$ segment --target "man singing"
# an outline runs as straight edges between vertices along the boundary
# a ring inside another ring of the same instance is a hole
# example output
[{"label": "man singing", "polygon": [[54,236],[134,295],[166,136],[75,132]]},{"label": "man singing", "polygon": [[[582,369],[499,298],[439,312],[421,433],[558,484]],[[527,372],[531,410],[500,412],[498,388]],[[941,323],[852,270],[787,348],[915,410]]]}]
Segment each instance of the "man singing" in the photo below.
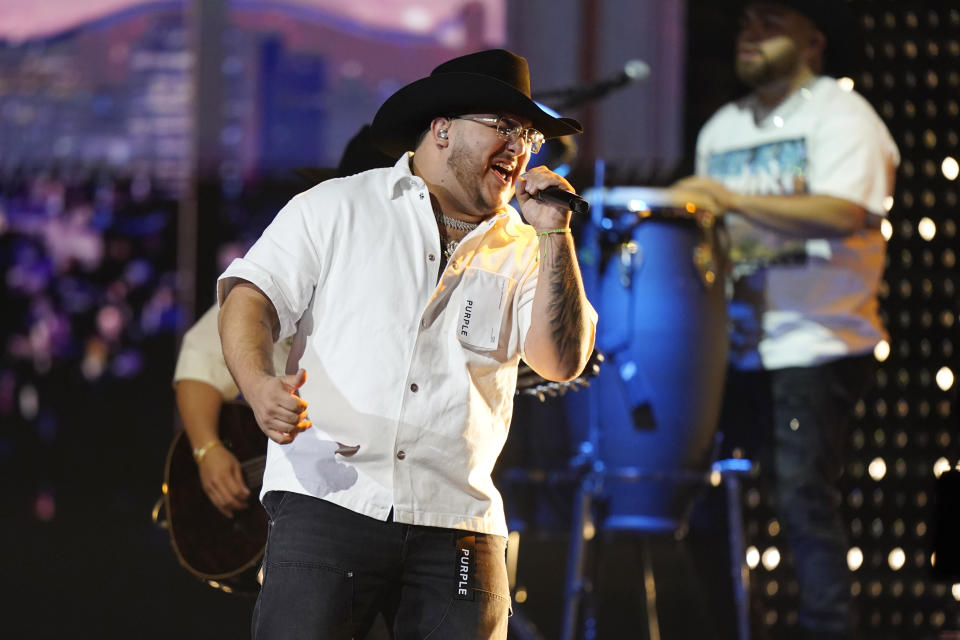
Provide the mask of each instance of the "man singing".
[{"label": "man singing", "polygon": [[[500,496],[490,478],[509,429],[519,357],[545,378],[562,381],[578,376],[592,350],[597,316],[585,297],[569,226],[571,212],[533,197],[546,187],[572,188],[564,179],[541,166],[524,174],[528,158],[548,138],[581,132],[579,122],[546,114],[530,98],[527,61],[509,52],[493,49],[450,60],[387,99],[372,122],[374,139],[384,151],[400,158],[394,166],[326,182],[292,199],[243,259],[236,260],[219,279],[220,333],[227,364],[270,441],[262,500],[271,517],[262,588],[253,619],[254,638],[361,638],[378,610],[384,614],[396,638],[506,638],[509,597],[504,554],[507,530]],[[273,342],[294,335],[286,372],[275,372],[270,358]],[[526,223],[508,203],[515,192]]]}]

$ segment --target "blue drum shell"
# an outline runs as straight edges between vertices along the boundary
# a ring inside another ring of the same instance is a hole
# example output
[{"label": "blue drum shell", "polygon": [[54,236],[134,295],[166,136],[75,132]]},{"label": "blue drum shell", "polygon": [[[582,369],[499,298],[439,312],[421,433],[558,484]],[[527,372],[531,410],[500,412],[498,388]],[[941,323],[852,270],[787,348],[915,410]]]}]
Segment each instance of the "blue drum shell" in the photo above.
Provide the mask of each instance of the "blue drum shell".
[{"label": "blue drum shell", "polygon": [[[674,530],[681,524],[700,480],[706,479],[721,401],[728,349],[725,285],[726,259],[717,239],[716,226],[705,230],[689,215],[651,215],[638,221],[630,232],[630,242],[608,252],[599,272],[590,264],[581,264],[588,295],[599,313],[597,349],[606,355],[606,362],[587,392],[564,396],[572,435],[592,451],[605,472],[603,487],[606,506],[601,523],[607,529]],[[707,248],[715,266],[715,280],[708,284],[694,261],[694,254]]]}]

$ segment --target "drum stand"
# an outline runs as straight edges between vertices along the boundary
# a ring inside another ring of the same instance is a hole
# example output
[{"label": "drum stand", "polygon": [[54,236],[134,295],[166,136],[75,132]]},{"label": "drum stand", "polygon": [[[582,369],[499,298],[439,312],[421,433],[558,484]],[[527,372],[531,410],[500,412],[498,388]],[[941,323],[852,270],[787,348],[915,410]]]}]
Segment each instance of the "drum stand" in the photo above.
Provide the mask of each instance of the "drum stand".
[{"label": "drum stand", "polygon": [[[612,478],[625,482],[666,481],[688,484],[706,484],[711,482],[711,476],[717,474],[721,483],[725,486],[728,511],[728,531],[730,560],[738,627],[738,640],[749,640],[749,575],[745,560],[745,541],[743,531],[740,491],[740,479],[752,470],[752,462],[744,459],[727,459],[714,462],[709,473],[701,473],[693,471],[651,472],[635,467],[621,467],[607,470],[601,461],[594,461],[582,478],[575,497],[564,594],[563,621],[561,640],[576,640],[579,614],[583,606],[583,594],[593,592],[593,586],[585,577],[585,557],[588,543],[596,534],[594,502],[602,498],[605,479]],[[649,640],[661,640],[656,604],[656,591],[649,546],[642,545],[642,567]],[[669,527],[653,523],[648,527],[638,526],[633,530],[648,533],[665,533],[678,530],[681,526]],[[591,607],[586,607],[588,614],[578,627],[587,630],[586,638],[592,637],[596,626]]]},{"label": "drum stand", "polygon": [[[749,613],[749,570],[745,562],[745,541],[742,516],[741,479],[752,472],[753,463],[746,459],[726,459],[713,462],[708,471],[650,471],[635,467],[606,468],[605,464],[591,455],[583,454],[571,460],[571,468],[580,470],[577,476],[572,469],[553,472],[510,470],[504,478],[510,483],[562,485],[575,484],[563,599],[561,640],[593,640],[596,636],[596,617],[589,599],[595,588],[588,578],[586,554],[588,547],[603,524],[597,525],[595,505],[603,502],[606,480],[614,480],[625,483],[666,482],[705,486],[723,484],[727,506],[728,548],[737,624],[737,640],[750,640]],[[656,584],[648,545],[642,544],[641,558],[648,640],[661,640],[656,599]],[[616,526],[617,531],[632,531],[644,534],[675,533],[685,527],[685,523],[638,517],[633,526]],[[509,623],[510,630],[518,640],[544,640],[544,636],[524,614],[521,606],[515,604]],[[584,442],[581,448],[588,451],[592,450],[589,442]]]}]

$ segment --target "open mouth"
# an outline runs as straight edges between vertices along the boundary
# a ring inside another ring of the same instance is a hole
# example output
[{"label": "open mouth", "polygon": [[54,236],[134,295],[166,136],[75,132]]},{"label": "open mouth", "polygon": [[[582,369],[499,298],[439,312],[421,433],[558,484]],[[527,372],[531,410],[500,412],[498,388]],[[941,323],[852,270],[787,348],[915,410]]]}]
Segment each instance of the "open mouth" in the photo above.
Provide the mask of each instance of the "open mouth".
[{"label": "open mouth", "polygon": [[761,56],[762,54],[760,50],[755,48],[740,48],[737,53],[738,57],[743,58],[756,58]]},{"label": "open mouth", "polygon": [[496,161],[491,164],[491,172],[504,184],[510,184],[515,167],[515,164],[502,161]]}]

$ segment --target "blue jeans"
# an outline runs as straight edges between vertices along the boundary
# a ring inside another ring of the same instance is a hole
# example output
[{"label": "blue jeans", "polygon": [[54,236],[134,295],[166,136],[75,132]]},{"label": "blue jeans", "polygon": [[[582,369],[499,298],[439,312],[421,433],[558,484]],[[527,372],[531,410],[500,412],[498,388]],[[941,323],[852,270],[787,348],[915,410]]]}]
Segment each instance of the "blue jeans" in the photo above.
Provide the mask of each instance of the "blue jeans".
[{"label": "blue jeans", "polygon": [[462,531],[378,521],[320,499],[294,493],[271,491],[262,500],[271,520],[264,560],[264,580],[253,615],[252,636],[259,640],[331,640],[364,638],[378,613],[384,616],[395,640],[506,638],[510,601],[505,559],[506,541],[503,537]]},{"label": "blue jeans", "polygon": [[814,637],[853,638],[855,621],[846,556],[848,548],[846,528],[840,509],[841,498],[837,483],[843,470],[844,452],[853,406],[863,391],[873,365],[871,356],[857,356],[807,368],[791,368],[768,371],[729,371],[727,380],[720,428],[724,435],[724,448],[727,456],[733,448],[742,448],[747,457],[760,464],[760,489],[773,506],[792,551],[799,590],[799,622],[801,627]]}]

